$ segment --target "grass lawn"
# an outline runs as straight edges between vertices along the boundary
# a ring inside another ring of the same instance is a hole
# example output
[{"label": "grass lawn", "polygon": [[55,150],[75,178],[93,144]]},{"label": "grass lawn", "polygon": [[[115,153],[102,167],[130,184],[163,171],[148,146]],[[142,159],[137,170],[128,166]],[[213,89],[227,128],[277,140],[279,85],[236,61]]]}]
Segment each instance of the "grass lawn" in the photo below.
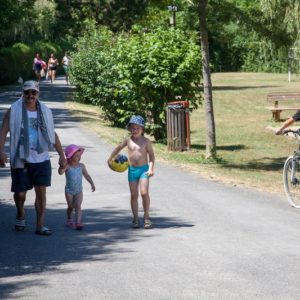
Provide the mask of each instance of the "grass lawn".
[{"label": "grass lawn", "polygon": [[[203,157],[205,153],[205,116],[203,106],[191,113],[191,150],[186,152],[169,152],[164,144],[154,143],[155,152],[158,161],[164,161],[177,166],[211,179],[239,186],[245,186],[269,192],[283,193],[282,176],[282,169],[286,157],[292,154],[297,145],[294,139],[283,136],[276,136],[269,128],[279,127],[282,122],[274,122],[270,111],[266,109],[267,104],[266,99],[267,93],[277,91],[300,91],[300,78],[294,76],[292,82],[288,82],[287,74],[245,73],[217,73],[212,75],[214,110],[216,127],[217,147],[217,153],[222,162],[218,164],[203,161]],[[91,106],[68,101],[66,106],[89,127],[96,132],[109,143],[114,144],[121,142],[123,138],[127,136],[127,130],[112,127],[104,120],[100,109]],[[281,113],[282,121],[295,112],[289,111]]]}]

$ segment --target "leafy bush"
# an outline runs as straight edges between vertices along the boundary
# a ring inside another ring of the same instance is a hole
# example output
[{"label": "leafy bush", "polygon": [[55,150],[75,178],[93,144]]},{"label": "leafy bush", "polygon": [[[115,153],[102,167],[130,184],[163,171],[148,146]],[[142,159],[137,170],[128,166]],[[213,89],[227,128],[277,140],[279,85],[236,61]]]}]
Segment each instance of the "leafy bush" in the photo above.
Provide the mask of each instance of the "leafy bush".
[{"label": "leafy bush", "polygon": [[15,61],[16,65],[16,69],[17,69],[19,74],[23,79],[27,79],[31,77],[32,73],[32,67],[33,53],[32,49],[28,46],[22,43],[17,43],[12,46],[12,49],[15,54],[16,59]]},{"label": "leafy bush", "polygon": [[124,126],[132,114],[139,114],[147,118],[148,122],[147,131],[157,139],[162,139],[166,136],[165,123],[165,108],[167,103],[175,100],[176,96],[181,96],[183,100],[189,100],[192,108],[197,107],[200,101],[198,85],[201,78],[201,71],[200,52],[194,38],[179,30],[168,30],[158,29],[154,32],[140,33],[131,35],[123,34],[114,37],[107,29],[97,30],[93,29],[78,41],[76,52],[72,53],[71,77],[78,90],[78,98],[88,103],[99,105],[104,111],[109,120],[115,125]]},{"label": "leafy bush", "polygon": [[2,69],[0,73],[0,82],[2,83],[6,83],[11,81],[16,72],[15,71],[15,65],[12,50],[9,48],[1,48],[0,51],[0,59],[1,69]]},{"label": "leafy bush", "polygon": [[29,46],[22,43],[16,43],[10,48],[1,48],[0,53],[0,62],[2,70],[0,74],[0,83],[8,83],[16,81],[19,76],[22,76],[22,78],[26,79],[30,78],[32,70],[32,52]]},{"label": "leafy bush", "polygon": [[92,26],[88,32],[76,43],[76,52],[71,53],[71,59],[70,78],[72,82],[77,88],[77,99],[82,102],[97,105],[103,108],[106,113],[108,118],[112,120],[113,123],[117,123],[113,113],[109,112],[113,109],[108,106],[112,106],[115,100],[115,86],[117,75],[114,69],[115,60],[112,53],[115,48],[115,44],[112,33],[104,27],[98,31]]}]

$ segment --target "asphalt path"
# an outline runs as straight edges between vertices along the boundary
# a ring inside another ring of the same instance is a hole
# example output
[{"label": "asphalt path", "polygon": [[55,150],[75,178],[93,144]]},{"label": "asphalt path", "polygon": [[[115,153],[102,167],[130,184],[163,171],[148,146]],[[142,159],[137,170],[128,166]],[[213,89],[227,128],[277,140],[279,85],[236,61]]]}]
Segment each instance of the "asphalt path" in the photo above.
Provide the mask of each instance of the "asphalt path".
[{"label": "asphalt path", "polygon": [[[86,225],[83,231],[73,230],[64,226],[66,219],[66,203],[64,197],[64,176],[58,176],[57,154],[52,152],[53,181],[47,192],[47,208],[46,223],[55,233],[49,237],[35,235],[34,193],[29,191],[26,203],[26,215],[27,225],[24,232],[14,231],[15,208],[10,190],[10,170],[8,166],[0,171],[0,299],[130,299],[160,300],[192,299],[300,299],[300,211],[290,207],[283,195],[275,196],[208,181],[199,176],[165,164],[156,163],[155,175],[151,180],[150,188],[151,200],[151,212],[154,228],[150,230],[130,228],[131,216],[127,178],[125,173],[115,173],[107,167],[106,160],[113,147],[82,126],[65,108],[64,101],[74,89],[66,84],[62,77],[53,84],[41,82],[41,99],[52,108],[55,118],[56,130],[64,147],[73,142],[87,149],[81,157],[96,185],[96,190],[93,194],[88,183],[84,181],[83,218]],[[0,92],[0,116],[1,120],[5,109],[21,95],[21,87],[16,85]]]}]

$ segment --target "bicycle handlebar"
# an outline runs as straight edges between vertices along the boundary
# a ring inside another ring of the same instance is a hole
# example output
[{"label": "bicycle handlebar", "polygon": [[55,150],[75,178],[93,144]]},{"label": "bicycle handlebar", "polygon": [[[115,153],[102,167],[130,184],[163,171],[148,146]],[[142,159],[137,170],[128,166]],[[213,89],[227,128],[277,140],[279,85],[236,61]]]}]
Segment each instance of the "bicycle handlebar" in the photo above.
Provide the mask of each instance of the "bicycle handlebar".
[{"label": "bicycle handlebar", "polygon": [[284,130],[283,133],[284,134],[292,133],[297,135],[300,136],[300,128],[296,130],[288,129]]}]

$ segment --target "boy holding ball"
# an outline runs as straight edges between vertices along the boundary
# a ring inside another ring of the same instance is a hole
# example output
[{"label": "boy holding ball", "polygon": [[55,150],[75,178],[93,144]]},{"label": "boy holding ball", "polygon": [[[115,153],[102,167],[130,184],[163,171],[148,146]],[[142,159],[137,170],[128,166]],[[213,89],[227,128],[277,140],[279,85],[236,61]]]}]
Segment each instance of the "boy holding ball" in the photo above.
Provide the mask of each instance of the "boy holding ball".
[{"label": "boy holding ball", "polygon": [[131,197],[131,207],[133,215],[132,228],[139,228],[140,224],[138,214],[138,203],[139,189],[143,201],[144,217],[144,228],[148,229],[152,228],[152,223],[149,216],[150,203],[149,188],[149,178],[154,175],[154,165],[155,157],[151,142],[148,138],[144,137],[144,132],[145,122],[142,116],[132,115],[126,129],[130,130],[131,136],[118,145],[112,152],[107,162],[110,168],[112,168],[111,164],[114,157],[123,149],[127,146],[128,152],[129,167],[128,170],[128,178]]}]

